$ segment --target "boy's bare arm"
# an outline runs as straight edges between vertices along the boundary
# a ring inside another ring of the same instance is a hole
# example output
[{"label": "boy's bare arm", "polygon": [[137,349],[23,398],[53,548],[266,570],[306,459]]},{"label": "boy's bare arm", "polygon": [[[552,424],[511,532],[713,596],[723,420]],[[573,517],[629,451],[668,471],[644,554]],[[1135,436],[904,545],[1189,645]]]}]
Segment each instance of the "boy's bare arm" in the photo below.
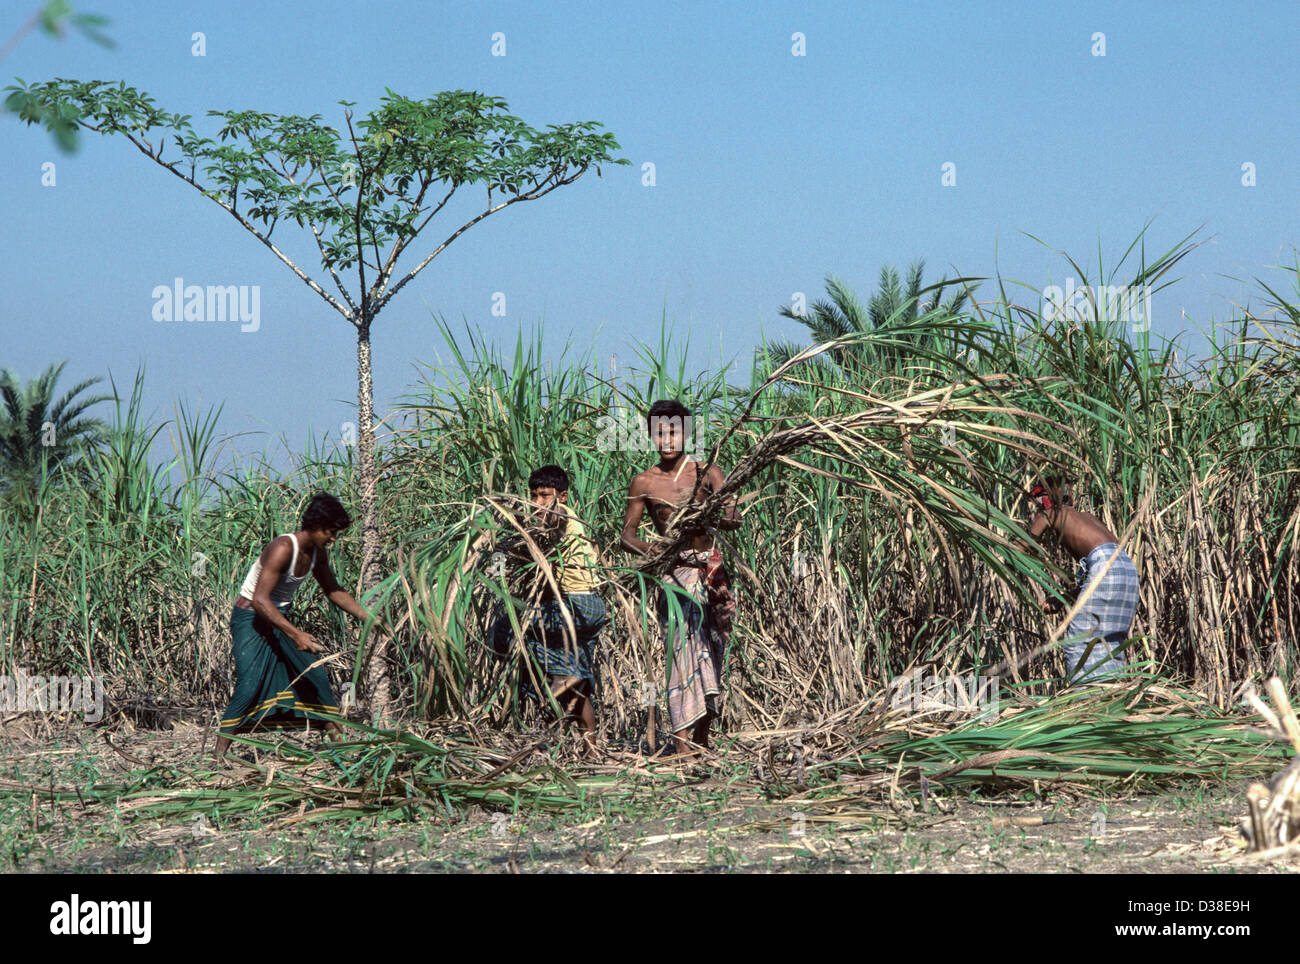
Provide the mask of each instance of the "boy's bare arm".
[{"label": "boy's bare arm", "polygon": [[[313,574],[318,584],[331,603],[363,622],[372,618],[372,614],[362,607],[356,599],[339,584],[325,552],[318,552]],[[382,620],[376,619],[375,630],[382,634],[390,637],[391,632]]]},{"label": "boy's bare arm", "polygon": [[[733,498],[728,502],[724,513],[716,522],[717,527],[724,531],[733,531],[741,527],[742,520],[738,510],[738,498]],[[725,481],[725,475],[718,466],[714,464],[706,477],[706,486],[705,491],[706,497],[721,488]]]},{"label": "boy's bare arm", "polygon": [[1033,518],[1027,531],[1030,536],[1036,541],[1041,542],[1042,537],[1046,532],[1049,527],[1050,523],[1045,512],[1040,512]]},{"label": "boy's bare arm", "polygon": [[651,546],[639,538],[637,532],[640,521],[647,509],[645,485],[640,475],[633,479],[629,490],[624,521],[620,541],[622,548],[639,555],[646,555],[650,552]]}]

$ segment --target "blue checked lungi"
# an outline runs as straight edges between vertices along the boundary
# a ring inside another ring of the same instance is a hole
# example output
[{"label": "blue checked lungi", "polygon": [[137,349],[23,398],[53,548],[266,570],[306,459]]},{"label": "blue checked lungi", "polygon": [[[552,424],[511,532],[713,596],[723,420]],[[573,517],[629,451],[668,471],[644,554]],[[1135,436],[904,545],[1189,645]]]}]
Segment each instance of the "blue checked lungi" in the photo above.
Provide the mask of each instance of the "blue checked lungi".
[{"label": "blue checked lungi", "polygon": [[[594,684],[591,647],[593,640],[608,621],[608,611],[600,596],[593,593],[573,593],[562,596],[573,620],[576,640],[568,639],[560,602],[555,599],[542,600],[531,612],[522,614],[521,622],[526,649],[541,674],[548,676],[571,676]],[[514,631],[508,616],[503,613],[496,618],[489,632],[488,646],[499,656],[509,655],[514,639]],[[525,671],[522,687],[528,695],[533,689]]]},{"label": "blue checked lungi", "polygon": [[[1137,570],[1131,558],[1115,543],[1105,543],[1093,549],[1080,563],[1078,586],[1080,595],[1090,586],[1095,586],[1083,607],[1070,622],[1064,647],[1069,675],[1077,681],[1093,681],[1105,677],[1124,666],[1125,654],[1116,650],[1128,639],[1139,600],[1139,582]],[[1113,555],[1114,561],[1103,577],[1101,572]]]}]

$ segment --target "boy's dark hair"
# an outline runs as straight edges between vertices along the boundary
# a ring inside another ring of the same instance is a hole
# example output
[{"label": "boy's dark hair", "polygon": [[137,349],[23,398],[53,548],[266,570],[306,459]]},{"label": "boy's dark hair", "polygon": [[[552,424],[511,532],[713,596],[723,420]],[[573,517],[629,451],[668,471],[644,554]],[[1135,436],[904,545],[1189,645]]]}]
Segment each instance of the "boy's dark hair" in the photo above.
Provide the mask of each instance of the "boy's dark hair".
[{"label": "boy's dark hair", "polygon": [[557,465],[547,465],[538,468],[531,473],[528,480],[529,489],[545,487],[554,489],[558,493],[567,491],[569,487],[569,480],[565,471]]},{"label": "boy's dark hair", "polygon": [[682,419],[682,429],[685,433],[686,426],[685,419],[691,418],[692,414],[690,410],[678,400],[658,400],[651,405],[647,413],[646,419],[647,431],[653,431],[654,419],[660,417],[677,417]]},{"label": "boy's dark hair", "polygon": [[1041,477],[1040,481],[1048,487],[1054,490],[1064,498],[1072,498],[1072,493],[1073,480],[1070,476],[1062,474],[1051,474]]},{"label": "boy's dark hair", "polygon": [[331,530],[342,531],[351,525],[352,519],[339,500],[332,495],[325,493],[317,493],[302,514],[301,528],[308,531],[318,531]]}]

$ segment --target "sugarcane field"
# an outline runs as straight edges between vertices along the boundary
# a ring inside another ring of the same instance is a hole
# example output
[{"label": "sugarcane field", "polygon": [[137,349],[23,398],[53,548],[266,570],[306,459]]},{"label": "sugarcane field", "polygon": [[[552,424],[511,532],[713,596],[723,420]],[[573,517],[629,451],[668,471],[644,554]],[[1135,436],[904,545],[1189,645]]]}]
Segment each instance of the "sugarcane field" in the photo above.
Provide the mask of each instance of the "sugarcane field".
[{"label": "sugarcane field", "polygon": [[[1160,5],[1004,9],[699,5],[679,21],[660,10],[409,3],[345,26],[341,8],[32,2],[3,16],[9,315],[0,367],[0,868],[13,886],[41,874],[41,933],[104,936],[88,881],[214,875],[582,874],[981,875],[1011,884],[1026,875],[1231,879],[1300,871],[1300,267],[1294,125],[1266,125],[1300,77],[1288,44],[1300,17],[1282,3],[1228,27],[1196,13],[1163,34]],[[1264,914],[1179,892],[1125,889],[1099,914],[1108,935],[1145,912],[1247,935]],[[1249,104],[1200,90],[1198,68],[1215,73],[1223,33],[1258,52]],[[1150,99],[1148,128],[1118,112],[1085,133],[1035,121],[1067,103],[1115,104]],[[1170,149],[1166,180],[1126,153],[1134,140]],[[993,27],[1000,20],[1039,39],[1023,48]],[[1008,68],[982,69],[963,36]]]}]

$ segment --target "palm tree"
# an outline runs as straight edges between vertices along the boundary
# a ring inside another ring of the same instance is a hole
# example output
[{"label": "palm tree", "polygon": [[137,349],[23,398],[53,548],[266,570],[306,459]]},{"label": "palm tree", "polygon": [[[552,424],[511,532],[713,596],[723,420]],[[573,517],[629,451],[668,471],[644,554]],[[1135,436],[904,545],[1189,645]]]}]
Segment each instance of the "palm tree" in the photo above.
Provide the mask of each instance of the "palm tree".
[{"label": "palm tree", "polygon": [[0,467],[0,492],[10,504],[32,502],[42,486],[61,466],[74,466],[86,447],[102,443],[108,430],[101,420],[84,416],[87,409],[112,397],[104,395],[78,397],[102,378],[88,379],[74,386],[55,402],[55,386],[67,361],[50,366],[39,376],[23,385],[12,370],[0,371]]},{"label": "palm tree", "polygon": [[[882,266],[877,290],[865,306],[836,276],[828,276],[825,283],[829,300],[814,301],[810,312],[798,312],[790,306],[782,306],[778,313],[807,327],[815,344],[850,335],[880,333],[896,330],[901,341],[915,340],[916,333],[906,330],[927,314],[940,308],[944,315],[956,315],[966,306],[971,289],[965,282],[980,280],[971,278],[945,279],[926,289],[922,284],[924,260],[916,260],[909,268],[905,283],[893,266]],[[908,355],[904,345],[886,345],[858,342],[838,346],[827,353],[828,361],[818,360],[822,365],[833,365],[843,370],[865,367],[892,369]],[[805,349],[791,342],[778,342],[758,351],[774,369]],[[946,303],[940,304],[944,288],[957,284],[963,285]]]}]

